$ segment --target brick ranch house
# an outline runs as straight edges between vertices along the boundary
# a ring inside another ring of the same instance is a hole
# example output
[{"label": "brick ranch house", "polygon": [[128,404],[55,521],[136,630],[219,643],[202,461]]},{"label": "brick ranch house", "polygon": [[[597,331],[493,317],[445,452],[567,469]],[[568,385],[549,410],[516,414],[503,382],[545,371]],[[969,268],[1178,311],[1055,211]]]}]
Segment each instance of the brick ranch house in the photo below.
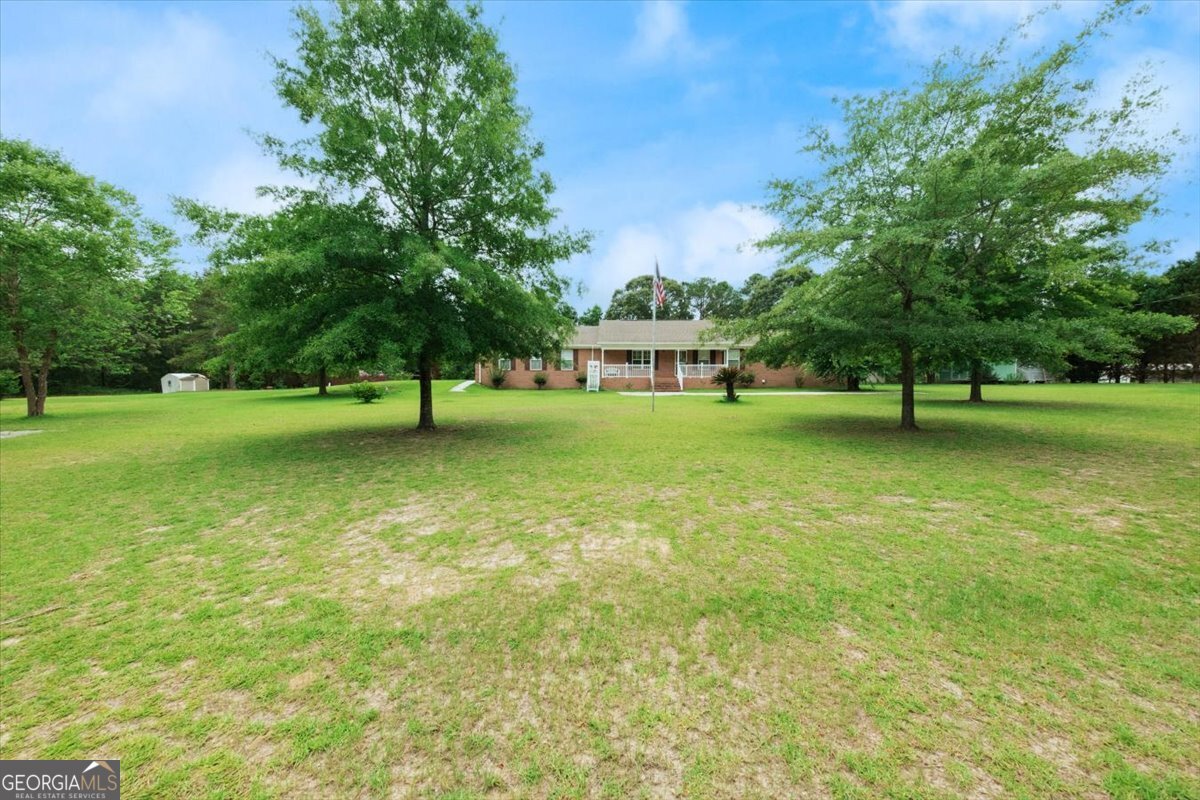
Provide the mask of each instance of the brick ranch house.
[{"label": "brick ranch house", "polygon": [[503,388],[535,389],[534,375],[541,373],[547,377],[546,388],[578,389],[577,375],[586,373],[589,361],[600,362],[600,387],[608,389],[649,390],[653,379],[657,391],[679,391],[684,388],[712,388],[711,377],[721,366],[741,364],[755,374],[755,386],[796,388],[798,377],[810,385],[824,382],[795,367],[771,369],[760,363],[741,363],[745,344],[723,339],[711,333],[712,321],[703,320],[659,321],[653,346],[650,321],[602,320],[597,326],[578,326],[571,339],[556,358],[514,355],[497,359],[497,363],[481,362],[475,366],[475,381],[489,387],[491,370],[496,367],[507,373]]}]

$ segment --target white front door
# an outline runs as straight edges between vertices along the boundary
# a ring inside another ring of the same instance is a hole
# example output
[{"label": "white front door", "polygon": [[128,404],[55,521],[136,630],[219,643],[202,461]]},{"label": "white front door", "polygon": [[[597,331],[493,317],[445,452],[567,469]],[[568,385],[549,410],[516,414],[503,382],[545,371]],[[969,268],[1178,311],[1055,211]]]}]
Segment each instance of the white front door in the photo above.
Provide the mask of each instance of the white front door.
[{"label": "white front door", "polygon": [[587,391],[599,391],[600,387],[600,371],[601,365],[599,361],[589,360],[587,366]]}]

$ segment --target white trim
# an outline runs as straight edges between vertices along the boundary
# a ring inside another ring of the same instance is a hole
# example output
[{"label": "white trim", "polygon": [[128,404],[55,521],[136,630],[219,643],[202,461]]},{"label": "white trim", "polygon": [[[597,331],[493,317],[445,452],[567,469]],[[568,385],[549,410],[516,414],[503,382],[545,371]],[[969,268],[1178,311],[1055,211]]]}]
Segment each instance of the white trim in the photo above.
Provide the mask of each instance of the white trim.
[{"label": "white trim", "polygon": [[[544,371],[544,358],[539,356],[530,356],[527,360],[527,366],[530,371]],[[537,362],[537,366],[533,366],[535,361]]]}]

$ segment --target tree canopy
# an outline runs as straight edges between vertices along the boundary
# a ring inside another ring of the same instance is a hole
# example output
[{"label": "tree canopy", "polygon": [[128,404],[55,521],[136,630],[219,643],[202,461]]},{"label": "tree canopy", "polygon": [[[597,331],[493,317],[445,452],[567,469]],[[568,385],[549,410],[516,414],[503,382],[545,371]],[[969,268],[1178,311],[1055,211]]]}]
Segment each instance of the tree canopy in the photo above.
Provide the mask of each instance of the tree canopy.
[{"label": "tree canopy", "polygon": [[18,365],[30,417],[44,414],[50,368],[55,365],[124,367],[133,343],[130,321],[133,311],[128,283],[142,271],[169,267],[174,239],[165,228],[144,219],[131,195],[77,171],[64,157],[23,140],[0,139],[0,291],[4,292],[0,310],[4,350]]},{"label": "tree canopy", "polygon": [[1135,90],[1115,109],[1096,110],[1092,88],[1070,75],[1092,39],[1128,11],[1111,6],[1077,35],[1031,64],[1010,69],[1002,60],[1003,45],[974,60],[938,60],[915,88],[843,101],[844,137],[835,137],[825,126],[812,129],[808,149],[825,167],[817,179],[773,181],[769,208],[784,221],[761,245],[781,248],[786,264],[830,263],[832,268],[803,289],[803,298],[760,316],[751,328],[761,336],[760,349],[799,361],[815,358],[862,365],[864,356],[895,358],[902,385],[901,428],[916,429],[913,388],[919,367],[1003,358],[1057,359],[1084,349],[1114,352],[1128,347],[1129,326],[1174,324],[1145,314],[1116,315],[1131,260],[1120,236],[1154,207],[1153,183],[1169,160],[1161,143],[1139,135],[1140,115],[1154,104],[1154,90]]},{"label": "tree canopy", "polygon": [[544,148],[528,134],[529,113],[517,104],[515,72],[474,4],[458,10],[444,0],[338,2],[328,22],[311,6],[296,9],[298,60],[277,60],[276,86],[283,100],[320,129],[313,137],[292,146],[268,136],[263,141],[286,166],[320,181],[379,234],[386,246],[355,272],[359,285],[383,293],[356,307],[328,336],[366,339],[381,336],[411,364],[421,380],[420,429],[433,430],[431,382],[435,366],[446,360],[473,359],[498,352],[535,352],[556,345],[569,323],[558,308],[567,283],[554,271],[555,263],[587,248],[588,237],[550,229],[557,211],[549,204],[554,182],[536,166]]},{"label": "tree canopy", "polygon": [[[617,320],[649,320],[654,312],[652,307],[653,297],[652,288],[654,276],[647,274],[632,278],[625,286],[615,291],[604,314],[604,319]],[[663,277],[665,301],[663,306],[657,310],[657,318],[664,320],[680,320],[693,318],[690,298],[683,284],[676,280]]]}]

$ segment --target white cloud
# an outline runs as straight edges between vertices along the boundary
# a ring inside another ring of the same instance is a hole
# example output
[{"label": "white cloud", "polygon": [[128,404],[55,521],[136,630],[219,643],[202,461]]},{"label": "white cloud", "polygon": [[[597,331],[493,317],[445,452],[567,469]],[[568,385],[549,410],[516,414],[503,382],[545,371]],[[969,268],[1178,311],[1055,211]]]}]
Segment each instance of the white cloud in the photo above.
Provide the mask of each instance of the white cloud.
[{"label": "white cloud", "polygon": [[[896,49],[924,60],[930,59],[959,46],[969,51],[976,51],[990,46],[1026,18],[1050,7],[1051,3],[1040,0],[906,0],[874,7],[875,20],[883,26],[889,43]],[[1045,40],[1062,22],[1080,20],[1091,14],[1097,4],[1093,2],[1074,2],[1037,17],[1023,32],[1024,37],[1034,44]]]},{"label": "white cloud", "polygon": [[758,250],[751,243],[768,235],[777,225],[776,220],[762,210],[726,201],[710,206],[700,206],[671,215],[660,221],[626,225],[619,228],[600,249],[600,254],[585,271],[588,301],[606,305],[613,292],[634,277],[652,272],[657,257],[663,276],[687,282],[702,277],[728,281],[737,287],[753,272],[770,273],[776,266],[776,255]]},{"label": "white cloud", "polygon": [[1161,86],[1160,107],[1143,115],[1146,132],[1150,138],[1156,139],[1167,136],[1175,130],[1189,139],[1177,151],[1182,161],[1194,161],[1197,156],[1197,138],[1200,134],[1200,68],[1194,61],[1172,52],[1156,48],[1148,48],[1127,55],[1100,71],[1096,78],[1095,101],[1099,109],[1117,109],[1130,82],[1140,74],[1148,73],[1153,84]]},{"label": "white cloud", "polygon": [[270,196],[258,196],[257,189],[262,186],[310,185],[312,184],[282,170],[268,157],[245,151],[235,153],[205,173],[193,195],[200,202],[240,213],[255,214],[269,213],[278,207],[278,203]]},{"label": "white cloud", "polygon": [[145,32],[136,45],[113,54],[102,62],[99,85],[92,96],[89,109],[96,117],[113,123],[130,124],[158,112],[182,105],[209,107],[230,101],[236,83],[231,50],[222,32],[206,20],[193,15],[169,12],[162,19],[161,26]]},{"label": "white cloud", "polygon": [[690,30],[684,4],[681,0],[644,0],[635,22],[635,35],[629,49],[629,56],[633,61],[641,63],[653,63],[676,60],[684,62],[702,60],[709,55],[708,50],[699,43]]}]

